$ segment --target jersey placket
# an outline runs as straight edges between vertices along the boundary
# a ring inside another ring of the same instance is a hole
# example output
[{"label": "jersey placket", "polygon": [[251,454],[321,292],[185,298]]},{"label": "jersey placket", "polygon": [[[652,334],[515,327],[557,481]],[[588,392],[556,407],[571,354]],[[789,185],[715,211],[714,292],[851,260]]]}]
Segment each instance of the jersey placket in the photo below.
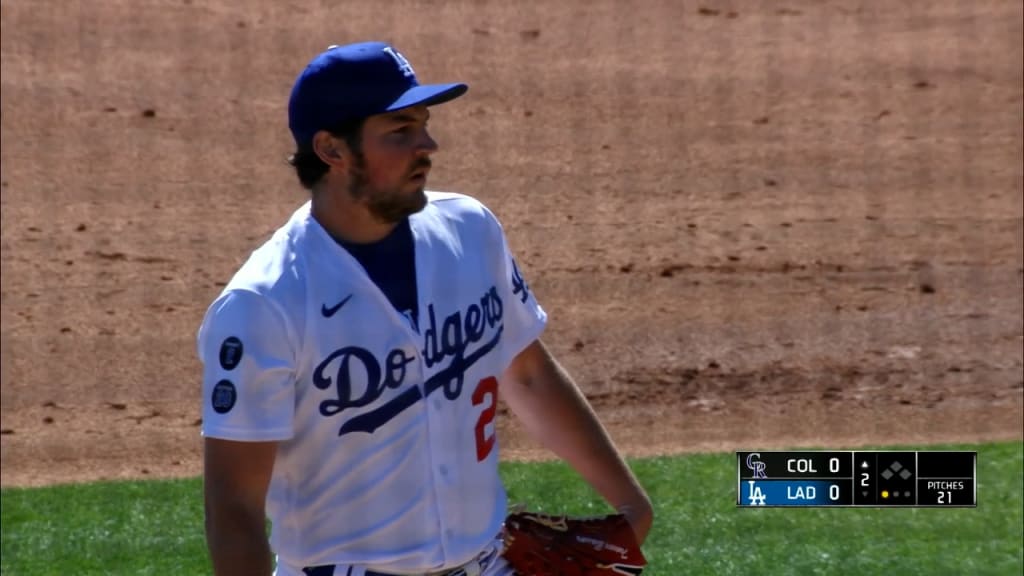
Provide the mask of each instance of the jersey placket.
[{"label": "jersey placket", "polygon": [[[423,349],[418,347],[416,356],[423,379],[418,383],[426,405],[426,418],[429,476],[431,480],[432,503],[438,530],[438,541],[443,559],[446,563],[451,555],[451,541],[454,536],[454,532],[445,513],[446,491],[444,487],[449,480],[452,473],[451,465],[444,456],[446,446],[444,440],[446,426],[454,424],[450,414],[446,419],[445,408],[454,406],[444,400],[442,391],[437,390],[428,398],[425,384],[435,373],[445,368],[448,364],[443,362],[430,368],[427,367]],[[432,275],[433,267],[429,252],[420,241],[422,233],[415,220],[410,224],[414,242],[414,250],[419,316],[419,326],[423,326],[424,312],[432,301],[433,293]],[[409,326],[409,331],[415,335],[420,346],[425,346],[422,330],[416,333]]]}]

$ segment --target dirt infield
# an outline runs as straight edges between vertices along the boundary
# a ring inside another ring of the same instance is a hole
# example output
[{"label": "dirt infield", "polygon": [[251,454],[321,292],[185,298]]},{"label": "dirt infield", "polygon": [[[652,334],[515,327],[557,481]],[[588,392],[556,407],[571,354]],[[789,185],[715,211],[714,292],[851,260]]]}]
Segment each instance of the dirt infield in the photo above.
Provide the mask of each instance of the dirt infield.
[{"label": "dirt infield", "polygon": [[[1022,8],[1020,1],[843,2],[535,1],[400,1],[383,11],[368,1],[314,10],[306,2],[254,1],[241,13],[224,0],[48,2],[10,0],[2,9],[2,424],[0,465],[3,486],[199,473],[200,385],[194,335],[205,308],[244,258],[306,197],[282,159],[291,151],[284,108],[291,82],[307,59],[329,44],[379,38],[397,43],[425,81],[465,80],[469,95],[434,111],[433,130],[441,145],[429,185],[476,195],[501,217],[530,284],[552,317],[546,340],[576,377],[626,452],[636,455],[692,451],[1022,438],[1024,315]],[[544,456],[506,414],[500,432],[506,458]]]}]

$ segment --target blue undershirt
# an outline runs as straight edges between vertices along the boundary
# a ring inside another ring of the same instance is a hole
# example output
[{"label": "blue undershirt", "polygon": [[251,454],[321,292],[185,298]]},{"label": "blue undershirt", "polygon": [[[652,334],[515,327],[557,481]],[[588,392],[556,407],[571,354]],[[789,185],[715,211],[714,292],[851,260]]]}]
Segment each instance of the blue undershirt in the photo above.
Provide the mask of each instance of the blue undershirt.
[{"label": "blue undershirt", "polygon": [[404,218],[389,235],[379,241],[368,244],[355,244],[337,240],[363,267],[371,279],[399,312],[411,320],[413,327],[418,326],[417,318],[418,314],[414,243],[409,218]]}]

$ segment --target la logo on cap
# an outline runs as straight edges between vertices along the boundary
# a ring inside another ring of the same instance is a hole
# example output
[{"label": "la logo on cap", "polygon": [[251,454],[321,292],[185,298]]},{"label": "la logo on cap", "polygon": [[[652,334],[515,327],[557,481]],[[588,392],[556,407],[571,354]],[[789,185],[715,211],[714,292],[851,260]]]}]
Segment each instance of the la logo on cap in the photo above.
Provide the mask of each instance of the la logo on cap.
[{"label": "la logo on cap", "polygon": [[392,57],[405,77],[414,77],[415,73],[409,61],[399,52],[390,46],[383,48],[383,50]]}]

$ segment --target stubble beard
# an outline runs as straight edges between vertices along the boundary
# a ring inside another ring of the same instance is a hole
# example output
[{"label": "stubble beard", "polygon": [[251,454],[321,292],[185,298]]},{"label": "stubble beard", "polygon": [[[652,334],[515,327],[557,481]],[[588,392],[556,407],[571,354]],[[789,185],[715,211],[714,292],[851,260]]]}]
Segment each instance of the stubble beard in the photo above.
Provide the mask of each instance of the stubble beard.
[{"label": "stubble beard", "polygon": [[[373,187],[369,182],[366,169],[365,158],[360,154],[356,154],[350,177],[349,193],[353,199],[364,202],[371,215],[380,222],[387,223],[396,223],[422,210],[427,204],[427,198],[425,192],[425,185],[419,187],[412,193],[405,192],[399,187],[384,189]],[[413,170],[420,166],[416,165]]]}]

